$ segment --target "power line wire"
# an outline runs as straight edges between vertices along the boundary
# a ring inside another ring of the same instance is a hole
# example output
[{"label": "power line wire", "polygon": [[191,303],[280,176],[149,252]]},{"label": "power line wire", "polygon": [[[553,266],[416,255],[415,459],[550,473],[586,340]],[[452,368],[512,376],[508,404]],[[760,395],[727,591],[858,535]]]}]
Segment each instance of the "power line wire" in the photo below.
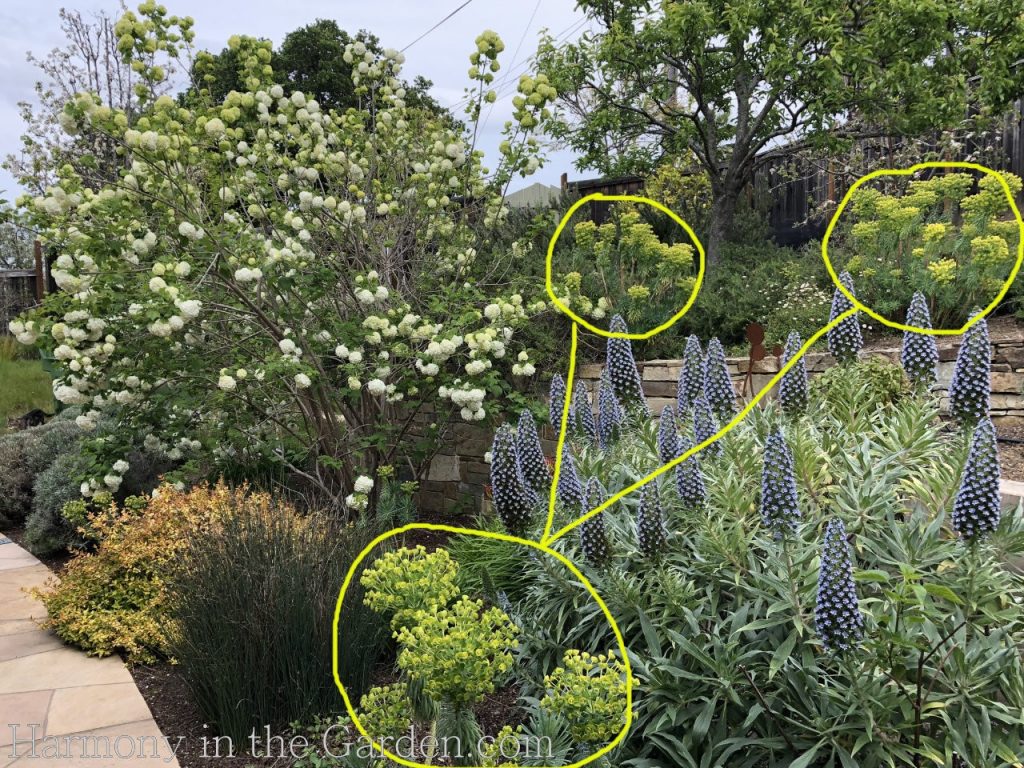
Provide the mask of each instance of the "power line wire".
[{"label": "power line wire", "polygon": [[429,29],[403,48],[401,50],[403,53],[449,20],[464,8],[470,4],[473,0],[466,0],[461,5],[456,8]]}]

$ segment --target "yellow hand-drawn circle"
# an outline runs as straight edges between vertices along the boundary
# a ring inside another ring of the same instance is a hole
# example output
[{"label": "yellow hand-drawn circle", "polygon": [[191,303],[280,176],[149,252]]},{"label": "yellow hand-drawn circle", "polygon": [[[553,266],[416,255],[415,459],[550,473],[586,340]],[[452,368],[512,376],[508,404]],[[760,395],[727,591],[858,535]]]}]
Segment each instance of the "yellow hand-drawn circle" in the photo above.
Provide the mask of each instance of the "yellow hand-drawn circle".
[{"label": "yellow hand-drawn circle", "polygon": [[[670,327],[685,315],[693,305],[701,288],[705,272],[705,252],[702,244],[690,226],[678,215],[662,204],[650,198],[636,195],[606,195],[602,193],[595,193],[586,196],[575,202],[563,216],[549,241],[546,257],[545,288],[554,306],[579,325],[602,337],[641,340],[649,338]],[[575,313],[560,300],[553,290],[552,275],[552,262],[555,245],[571,218],[580,207],[594,200],[617,202],[630,202],[644,204],[651,206],[668,216],[688,234],[698,253],[698,272],[694,286],[686,303],[669,320],[654,328],[644,332],[635,333],[613,332],[599,328]]]},{"label": "yellow hand-drawn circle", "polygon": [[[960,335],[967,331],[973,324],[993,311],[1009,290],[1024,260],[1024,222],[1006,180],[997,171],[976,163],[955,161],[934,161],[919,163],[907,169],[882,169],[874,171],[857,180],[845,194],[828,224],[822,243],[822,257],[827,270],[834,284],[850,301],[855,308],[885,325],[894,329],[935,336]],[[929,329],[895,322],[872,310],[856,298],[841,282],[828,256],[828,242],[839,219],[858,187],[873,179],[886,175],[899,176],[908,176],[928,168],[945,169],[967,169],[990,175],[997,179],[1006,196],[1017,223],[1020,234],[1015,263],[1006,280],[993,300],[959,329]]]},{"label": "yellow hand-drawn circle", "polygon": [[[597,760],[615,748],[626,736],[632,724],[633,715],[632,710],[633,682],[632,671],[623,635],[609,609],[593,586],[573,563],[562,554],[538,542],[500,533],[438,524],[414,523],[386,532],[378,536],[363,549],[348,570],[337,600],[333,619],[332,668],[335,683],[342,695],[348,715],[361,735],[374,744],[374,738],[364,728],[339,674],[339,624],[342,605],[347,592],[360,565],[376,546],[390,538],[412,530],[441,531],[456,534],[477,536],[526,546],[553,557],[569,570],[600,608],[615,636],[626,677],[626,692],[624,704],[623,725],[616,737],[602,748],[565,768],[580,768]],[[388,759],[411,768],[431,768],[425,764],[408,760],[382,747],[383,753]]]}]

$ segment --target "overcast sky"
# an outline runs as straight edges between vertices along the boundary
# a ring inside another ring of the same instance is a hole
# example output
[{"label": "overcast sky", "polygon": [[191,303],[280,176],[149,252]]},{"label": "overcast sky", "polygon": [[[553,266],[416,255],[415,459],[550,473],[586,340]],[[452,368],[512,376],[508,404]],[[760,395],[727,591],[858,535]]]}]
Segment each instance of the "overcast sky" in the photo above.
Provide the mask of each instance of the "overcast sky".
[{"label": "overcast sky", "polygon": [[[286,33],[318,18],[331,18],[350,33],[365,28],[376,34],[385,47],[404,48],[461,4],[464,0],[290,0],[163,0],[170,13],[194,17],[197,47],[219,52],[231,34],[247,34],[271,39],[277,47]],[[498,79],[512,73],[517,79],[530,55],[535,51],[538,32],[546,27],[558,38],[575,39],[584,27],[583,15],[575,9],[575,0],[472,0],[465,8],[406,51],[405,73],[409,79],[419,73],[434,82],[433,95],[443,105],[453,105],[463,97],[473,40],[483,29],[495,29],[506,43]],[[118,0],[0,0],[0,156],[19,150],[22,127],[16,103],[32,99],[37,70],[26,62],[24,54],[31,49],[38,57],[64,42],[60,34],[58,12],[62,6],[87,12],[105,10],[115,16],[120,14]],[[510,116],[513,86],[489,113],[479,144],[489,159],[494,157],[501,127]],[[513,183],[513,190],[537,180],[556,185],[563,170],[573,179],[581,175],[572,169],[573,155],[566,151],[551,151],[547,165],[528,180]],[[0,168],[0,197],[12,200],[19,192],[9,174]]]}]

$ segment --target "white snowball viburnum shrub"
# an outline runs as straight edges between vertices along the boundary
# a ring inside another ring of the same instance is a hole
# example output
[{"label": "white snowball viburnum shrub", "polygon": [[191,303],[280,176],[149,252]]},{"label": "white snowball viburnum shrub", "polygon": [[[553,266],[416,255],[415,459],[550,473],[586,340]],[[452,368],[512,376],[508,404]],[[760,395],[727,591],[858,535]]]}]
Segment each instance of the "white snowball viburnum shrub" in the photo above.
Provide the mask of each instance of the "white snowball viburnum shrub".
[{"label": "white snowball viburnum shrub", "polygon": [[116,140],[124,163],[119,181],[104,188],[89,189],[75,169],[65,165],[46,195],[18,201],[56,259],[52,273],[60,289],[41,308],[11,325],[19,341],[51,351],[61,371],[53,387],[59,401],[80,407],[85,425],[105,416],[119,421],[115,435],[92,447],[96,486],[140,435],[207,470],[221,460],[272,462],[361,510],[374,501],[376,468],[404,460],[422,463],[432,436],[409,435],[415,416],[423,410],[479,422],[512,390],[513,377],[534,375],[530,351],[516,346],[516,331],[546,306],[517,294],[498,295],[468,270],[488,244],[479,232],[505,218],[502,192],[511,177],[531,173],[542,162],[534,131],[547,119],[554,90],[539,78],[524,78],[514,117],[506,124],[498,169],[487,171],[471,139],[481,103],[488,103],[502,41],[492,31],[481,34],[471,58],[474,87],[468,128],[444,115],[407,105],[400,74],[403,56],[389,49],[376,56],[358,41],[345,48],[360,106],[342,113],[322,111],[316,100],[273,83],[268,42],[232,37],[245,89],[212,104],[201,90],[182,100],[147,96],[165,76],[153,52],[180,59],[192,38],[191,21],[167,17],[164,9],[149,2],[118,22],[119,48],[138,75],[142,112],[130,115],[105,107],[85,92],[66,105],[61,122],[65,130],[98,132]]}]

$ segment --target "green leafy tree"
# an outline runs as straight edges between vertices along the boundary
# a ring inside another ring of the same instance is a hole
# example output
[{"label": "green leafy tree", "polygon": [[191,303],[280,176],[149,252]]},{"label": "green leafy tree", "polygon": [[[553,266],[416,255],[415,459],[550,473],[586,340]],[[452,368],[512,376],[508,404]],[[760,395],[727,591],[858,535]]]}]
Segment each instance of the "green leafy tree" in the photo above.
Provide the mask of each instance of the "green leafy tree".
[{"label": "green leafy tree", "polygon": [[581,154],[580,165],[609,174],[628,172],[648,173],[662,157],[692,153],[698,169],[707,175],[713,198],[706,231],[709,264],[718,264],[740,196],[761,163],[812,147],[836,146],[852,139],[883,135],[921,135],[963,121],[969,105],[998,111],[1019,95],[1024,85],[1024,68],[1013,66],[1024,54],[1024,19],[1012,0],[979,0],[968,5],[952,0],[896,0],[885,4],[859,0],[701,0],[682,2],[639,0],[582,0],[580,6],[602,29],[570,45],[558,45],[550,36],[540,42],[538,65],[558,92],[562,112],[550,130]]},{"label": "green leafy tree", "polygon": [[[368,31],[361,30],[353,36],[339,27],[333,19],[318,19],[312,23],[298,28],[287,34],[276,51],[271,51],[269,63],[274,81],[291,90],[300,90],[316,100],[324,110],[335,109],[341,111],[358,104],[357,91],[351,76],[351,65],[344,61],[345,46],[361,41],[374,55],[381,55],[383,50],[377,37]],[[217,54],[202,52],[197,56],[192,68],[193,94],[203,89],[214,102],[221,101],[232,91],[246,91],[243,75],[246,54],[236,46],[230,45]],[[442,109],[428,92],[433,82],[416,75],[411,84],[406,83],[406,103],[411,107],[421,107],[438,113]],[[261,44],[269,50],[271,43],[262,39]]]}]

